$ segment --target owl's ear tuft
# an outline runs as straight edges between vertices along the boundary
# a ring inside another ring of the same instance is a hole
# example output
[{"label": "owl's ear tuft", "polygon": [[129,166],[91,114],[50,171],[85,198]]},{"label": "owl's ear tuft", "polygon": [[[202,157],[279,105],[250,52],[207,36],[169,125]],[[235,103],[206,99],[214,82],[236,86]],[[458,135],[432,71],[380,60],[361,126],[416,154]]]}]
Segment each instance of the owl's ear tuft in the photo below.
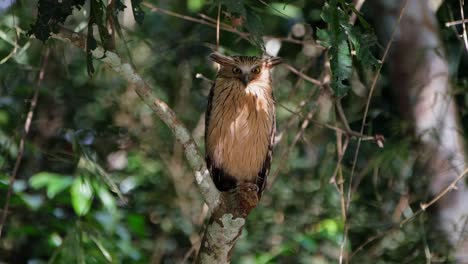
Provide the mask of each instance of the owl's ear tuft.
[{"label": "owl's ear tuft", "polygon": [[227,56],[225,56],[217,52],[216,52],[209,54],[209,58],[213,61],[221,65],[233,65],[235,62],[231,57]]},{"label": "owl's ear tuft", "polygon": [[279,57],[269,57],[264,59],[265,65],[268,68],[272,68],[282,63],[282,59]]}]

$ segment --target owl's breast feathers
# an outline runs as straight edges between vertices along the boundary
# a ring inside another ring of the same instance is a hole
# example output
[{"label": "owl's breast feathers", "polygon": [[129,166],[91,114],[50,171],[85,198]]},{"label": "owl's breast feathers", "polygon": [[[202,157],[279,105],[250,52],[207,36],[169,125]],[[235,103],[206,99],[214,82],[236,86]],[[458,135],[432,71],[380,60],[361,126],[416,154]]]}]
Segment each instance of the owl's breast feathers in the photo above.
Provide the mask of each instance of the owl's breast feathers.
[{"label": "owl's breast feathers", "polygon": [[252,83],[245,87],[239,82],[235,82],[219,77],[210,92],[206,117],[205,141],[206,145],[206,161],[214,182],[220,192],[235,188],[237,182],[247,182],[256,183],[259,188],[259,197],[265,187],[266,179],[270,167],[275,128],[275,112],[274,101],[271,86],[267,83]]}]

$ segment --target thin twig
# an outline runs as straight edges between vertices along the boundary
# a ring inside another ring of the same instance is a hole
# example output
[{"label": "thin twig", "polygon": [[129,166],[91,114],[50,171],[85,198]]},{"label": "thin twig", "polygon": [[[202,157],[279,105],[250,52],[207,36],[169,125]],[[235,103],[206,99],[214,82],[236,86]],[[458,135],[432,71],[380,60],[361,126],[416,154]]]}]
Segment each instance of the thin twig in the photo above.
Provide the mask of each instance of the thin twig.
[{"label": "thin twig", "polygon": [[[363,119],[361,125],[360,134],[363,134],[364,130],[371,100],[375,88],[383,65],[386,59],[397,30],[399,24],[402,18],[408,2],[408,0],[405,0],[399,14],[398,20],[397,20],[392,32],[390,39],[386,47],[379,66],[375,75],[368,95],[365,109]],[[352,185],[353,177],[355,170],[359,153],[361,142],[361,138],[359,138],[358,141],[354,157],[350,178],[349,177],[348,189],[346,207],[348,210],[350,205],[352,196]],[[344,242],[348,234],[347,224],[345,221]],[[346,263],[348,263],[350,259],[346,258]]]},{"label": "thin twig", "polygon": [[350,255],[349,260],[350,260],[360,251],[369,244],[377,239],[383,237],[389,233],[395,230],[402,228],[406,224],[422,213],[431,206],[452,190],[456,190],[456,184],[464,178],[468,173],[468,167],[463,172],[432,200],[427,203],[421,203],[420,206],[421,207],[418,211],[414,212],[411,216],[403,220],[396,225],[392,226],[387,230],[379,233],[369,238],[363,243],[356,248]]},{"label": "thin twig", "polygon": [[447,27],[449,27],[461,24],[468,23],[468,19],[461,19],[463,20],[459,20],[448,22],[446,22],[445,25]]},{"label": "thin twig", "polygon": [[356,248],[350,255],[348,259],[350,260],[359,252],[365,247],[369,244],[375,240],[385,236],[386,235],[395,229],[395,227],[392,228],[383,232],[379,232],[375,235],[371,237],[370,237],[363,243]]},{"label": "thin twig", "polygon": [[454,181],[441,192],[433,199],[429,202],[427,203],[421,203],[420,205],[422,210],[425,210],[440,199],[450,191],[452,190],[456,190],[457,188],[456,184],[468,173],[468,168],[466,168]]},{"label": "thin twig", "polygon": [[[19,35],[18,28],[15,27],[15,41],[12,43],[11,43],[7,41],[9,43],[14,46],[13,47],[13,48],[9,54],[2,59],[0,61],[0,65],[8,61],[12,56],[16,54],[18,49],[19,49],[18,41]],[[13,17],[13,23],[16,24],[15,19],[16,19],[14,15]]]},{"label": "thin twig", "polygon": [[312,83],[319,86],[322,86],[324,83],[316,79],[312,78],[305,74],[300,71],[299,71],[292,66],[286,63],[283,63],[284,66],[289,70],[303,79]]},{"label": "thin twig", "polygon": [[202,74],[201,73],[197,73],[195,76],[195,78],[200,79],[201,79],[207,82],[211,85],[215,82],[214,81],[208,78]]},{"label": "thin twig", "polygon": [[[305,80],[302,78],[298,78],[295,82],[294,86],[292,88],[288,94],[287,99],[289,101],[291,101],[292,97],[297,94],[297,90],[301,87],[305,88],[305,86],[302,86],[302,85]],[[309,60],[305,65],[301,67],[300,72],[303,73],[308,71],[312,66],[314,62],[313,60]]]},{"label": "thin twig", "polygon": [[[341,98],[337,98],[335,101],[335,105],[338,113],[338,115],[342,123],[345,128],[346,131],[349,132],[351,131],[351,129],[348,122],[345,114],[341,104]],[[360,134],[362,134],[361,132]]]},{"label": "thin twig", "polygon": [[[466,27],[465,23],[462,23],[462,25],[463,33],[462,33],[465,46],[465,47],[468,52],[468,40]],[[464,16],[464,12],[463,8],[464,4],[462,0],[459,0],[460,5],[461,19],[463,21],[465,20]]]},{"label": "thin twig", "polygon": [[[347,149],[349,141],[349,137],[345,137],[345,143],[342,142],[343,134],[340,132],[336,132],[337,142],[337,152],[339,160],[337,164],[335,172],[331,180],[335,181],[335,176],[337,172],[339,176],[338,184],[337,182],[338,191],[340,195],[340,205],[341,209],[342,217],[344,223],[345,235],[348,231],[347,212],[344,185],[344,180],[342,168],[342,161]],[[343,260],[344,254],[344,250],[347,239],[347,236],[343,236],[343,238],[340,245],[340,249],[339,262],[341,264]]]},{"label": "thin twig", "polygon": [[[397,30],[399,25],[402,18],[408,2],[408,0],[405,0],[401,9],[399,15],[398,19],[395,24],[389,41],[386,47],[379,66],[375,75],[368,95],[364,114],[363,119],[361,125],[360,134],[363,134],[366,123],[367,117],[372,96],[379,78],[382,67],[386,59]],[[352,195],[351,191],[352,181],[355,170],[360,148],[361,140],[359,138],[357,145],[354,157],[349,183],[347,206],[349,207]]]},{"label": "thin twig", "polygon": [[268,3],[262,0],[257,0],[261,3],[267,7],[271,8],[274,11],[279,14],[284,18],[288,20],[294,20],[294,18],[284,13],[280,10],[276,8]]},{"label": "thin twig", "polygon": [[[118,54],[111,51],[105,51],[102,47],[98,47],[92,51],[93,57],[110,67],[118,74],[127,81],[142,100],[151,110],[155,112],[158,116],[172,131],[175,138],[183,147],[186,158],[194,173],[197,185],[202,194],[205,201],[211,209],[217,208],[220,194],[213,182],[210,176],[203,157],[199,151],[198,147],[190,133],[171,108],[165,102],[158,98],[151,88],[134,69],[131,65],[122,61]],[[81,35],[68,29],[62,27],[58,33],[52,34],[52,38],[54,38],[69,42],[84,50],[85,38]]]},{"label": "thin twig", "polygon": [[303,118],[303,116],[300,112],[296,112],[283,104],[279,102],[276,102],[276,106],[277,105],[281,107],[287,111],[294,115],[298,115],[296,116]]},{"label": "thin twig", "polygon": [[279,164],[277,168],[274,173],[271,174],[268,184],[270,187],[277,177],[283,165],[287,160],[289,156],[290,153],[297,143],[302,136],[305,130],[308,126],[314,115],[317,110],[317,108],[315,108],[311,110],[303,121],[299,130],[296,134],[294,138],[292,143],[289,145],[287,149],[285,149],[281,155],[281,159],[278,164]]},{"label": "thin twig", "polygon": [[[347,131],[344,129],[325,123],[315,120],[311,120],[309,121],[321,127],[327,128],[336,132],[340,132],[349,137],[356,138],[362,138],[363,141],[376,141],[379,139],[377,139],[379,135],[374,136],[364,135],[350,129]],[[304,117],[300,112],[296,112],[293,110],[285,106],[284,104],[277,102],[276,104],[280,107],[284,109],[292,114],[297,116],[301,118],[305,118]]]},{"label": "thin twig", "polygon": [[39,92],[39,88],[44,77],[45,67],[47,63],[49,55],[49,50],[47,47],[42,59],[41,66],[36,83],[36,86],[31,100],[31,104],[25,121],[24,126],[19,145],[19,149],[14,168],[11,175],[8,189],[3,210],[0,222],[0,239],[1,237],[3,228],[6,222],[9,206],[10,201],[13,190],[13,186],[16,179],[23,156],[24,155],[25,143],[26,138],[29,132],[32,120],[37,103]]},{"label": "thin twig", "polygon": [[221,6],[221,1],[218,5],[218,10],[216,24],[216,41],[217,51],[219,51],[220,41],[220,22]]},{"label": "thin twig", "polygon": [[[345,133],[344,131],[342,132],[337,130],[336,133],[337,135],[338,162],[337,163],[333,174],[329,181],[329,183],[334,184],[336,184],[336,176],[340,171],[340,179],[337,185],[343,185],[344,181],[343,176],[342,178],[341,166],[344,155],[346,152],[349,142],[349,137],[346,137],[344,147],[341,147],[342,143],[341,144],[342,139],[338,137],[341,137],[340,133],[341,134]],[[337,188],[341,195],[344,192],[340,190],[344,188],[341,186],[341,188]],[[347,215],[343,215],[343,219],[345,219]]]},{"label": "thin twig", "polygon": [[377,141],[376,136],[372,136],[361,134],[358,132],[352,130],[348,131],[342,129],[338,127],[328,124],[314,120],[311,120],[311,122],[319,126],[321,126],[335,131],[340,132],[349,137],[356,138],[361,138],[362,141]]},{"label": "thin twig", "polygon": [[[202,13],[198,13],[198,16],[202,17],[201,18],[206,20],[211,23],[217,23],[217,20],[212,18],[209,16]],[[231,26],[227,24],[220,21],[220,23],[219,24],[223,27],[227,27],[225,28],[231,27]]]},{"label": "thin twig", "polygon": [[[356,11],[360,11],[361,8],[365,1],[366,0],[355,0],[354,3],[355,6],[354,7]],[[354,11],[351,15],[350,20],[350,22],[353,26],[357,18],[357,15]]]},{"label": "thin twig", "polygon": [[198,239],[197,241],[193,243],[191,247],[184,256],[184,257],[181,263],[188,263],[188,259],[193,255],[196,257],[197,252],[200,247],[201,239]]},{"label": "thin twig", "polygon": [[[168,10],[155,6],[147,2],[144,2],[143,5],[149,8],[153,12],[158,12],[185,20],[209,26],[216,29],[217,24],[206,20],[208,20],[205,14],[205,20],[195,18],[190,16],[184,15]],[[276,39],[281,41],[286,42],[292,43],[300,45],[313,45],[318,48],[324,50],[324,47],[316,43],[312,40],[298,40],[286,37],[264,36],[265,38],[270,39]],[[220,30],[224,30],[238,35],[243,39],[250,41],[249,37],[252,35],[250,33],[242,32],[233,27],[223,23],[220,23]]]}]

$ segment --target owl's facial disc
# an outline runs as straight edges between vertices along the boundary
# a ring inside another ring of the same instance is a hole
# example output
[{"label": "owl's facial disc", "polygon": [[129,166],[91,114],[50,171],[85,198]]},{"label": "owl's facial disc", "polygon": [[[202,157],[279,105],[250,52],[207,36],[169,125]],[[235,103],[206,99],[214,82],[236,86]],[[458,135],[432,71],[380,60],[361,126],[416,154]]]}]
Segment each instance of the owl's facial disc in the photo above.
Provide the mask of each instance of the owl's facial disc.
[{"label": "owl's facial disc", "polygon": [[253,65],[255,66],[249,65],[245,65],[238,68],[237,69],[238,75],[238,79],[240,79],[244,85],[246,87],[252,80],[256,79],[261,72],[261,66],[259,65]]}]

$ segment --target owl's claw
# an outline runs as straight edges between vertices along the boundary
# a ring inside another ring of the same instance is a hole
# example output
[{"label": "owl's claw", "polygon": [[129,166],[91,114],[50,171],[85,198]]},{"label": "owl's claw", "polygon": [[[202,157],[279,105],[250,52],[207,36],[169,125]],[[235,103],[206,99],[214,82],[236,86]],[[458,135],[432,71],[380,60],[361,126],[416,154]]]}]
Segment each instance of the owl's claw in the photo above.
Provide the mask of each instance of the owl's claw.
[{"label": "owl's claw", "polygon": [[258,193],[259,189],[257,185],[253,183],[245,182],[238,182],[236,188],[230,190],[224,193],[225,204],[226,204],[231,208],[244,208],[243,211],[247,212],[256,207],[259,201]]},{"label": "owl's claw", "polygon": [[257,193],[259,189],[257,185],[253,183],[245,182],[241,182],[240,184],[239,182],[236,188],[236,191],[241,192],[248,192]]}]

